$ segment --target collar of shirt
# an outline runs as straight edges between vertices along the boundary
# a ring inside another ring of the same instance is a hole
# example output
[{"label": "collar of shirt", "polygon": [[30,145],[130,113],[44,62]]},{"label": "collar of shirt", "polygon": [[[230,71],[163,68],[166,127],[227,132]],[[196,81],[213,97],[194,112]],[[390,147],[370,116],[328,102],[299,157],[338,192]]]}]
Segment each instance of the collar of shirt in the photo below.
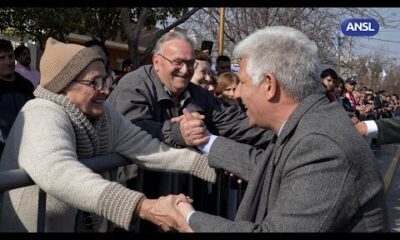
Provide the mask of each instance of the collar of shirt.
[{"label": "collar of shirt", "polygon": [[279,130],[277,134],[278,138],[283,129],[287,121],[287,119],[282,125]]},{"label": "collar of shirt", "polygon": [[[178,97],[178,102],[179,108],[183,107],[186,100],[190,98],[190,96],[191,96],[189,91],[187,87],[184,92]],[[163,87],[166,92],[169,96],[172,101],[173,101],[173,96],[172,94],[167,87],[163,84]]]},{"label": "collar of shirt", "polygon": [[[146,66],[146,73],[147,73],[149,78],[153,83],[155,86],[157,94],[157,101],[159,102],[165,100],[172,101],[173,103],[173,96],[171,92],[169,90],[164,84],[158,76],[153,66],[149,65],[151,66]],[[189,84],[183,93],[179,96],[178,100],[178,104],[181,108],[184,105],[185,101],[191,97],[190,91],[189,90],[190,86],[190,82]],[[147,70],[148,68],[150,71]]]},{"label": "collar of shirt", "polygon": [[16,69],[19,69],[24,71],[28,71],[29,72],[33,70],[29,67],[30,68],[28,68],[21,64],[17,62],[15,66]]}]

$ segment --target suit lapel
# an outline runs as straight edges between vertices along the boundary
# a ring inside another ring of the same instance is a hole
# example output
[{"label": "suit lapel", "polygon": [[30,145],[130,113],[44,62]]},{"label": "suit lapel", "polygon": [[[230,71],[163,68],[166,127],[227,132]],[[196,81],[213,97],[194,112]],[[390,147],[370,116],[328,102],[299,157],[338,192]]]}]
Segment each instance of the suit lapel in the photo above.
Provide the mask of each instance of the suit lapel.
[{"label": "suit lapel", "polygon": [[240,205],[237,212],[236,216],[236,220],[245,220],[254,222],[257,212],[259,208],[262,192],[266,190],[262,184],[265,180],[266,176],[272,175],[267,171],[271,168],[267,166],[270,161],[272,153],[273,153],[276,140],[276,136],[274,136],[264,153],[262,160],[258,163],[252,179],[248,182],[251,183],[251,188],[249,183],[249,185],[247,189]]},{"label": "suit lapel", "polygon": [[297,125],[301,118],[316,104],[320,102],[324,98],[326,98],[325,95],[310,95],[302,101],[292,114],[289,117],[279,137],[275,136],[265,151],[262,160],[258,165],[254,174],[253,178],[249,181],[249,185],[237,212],[236,220],[245,220],[257,223],[261,223],[264,219],[268,212],[271,187],[274,181],[274,175],[275,169],[279,162],[285,143],[288,141],[295,131]]}]

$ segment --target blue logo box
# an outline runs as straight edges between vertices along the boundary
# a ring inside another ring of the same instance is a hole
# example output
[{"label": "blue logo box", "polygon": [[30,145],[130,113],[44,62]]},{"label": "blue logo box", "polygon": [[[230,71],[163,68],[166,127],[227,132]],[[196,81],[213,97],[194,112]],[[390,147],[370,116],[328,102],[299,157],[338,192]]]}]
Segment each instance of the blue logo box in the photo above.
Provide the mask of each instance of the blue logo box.
[{"label": "blue logo box", "polygon": [[371,18],[367,19],[346,19],[342,22],[341,26],[341,30],[344,35],[349,36],[373,36],[377,34],[379,30],[379,24],[375,19]]}]

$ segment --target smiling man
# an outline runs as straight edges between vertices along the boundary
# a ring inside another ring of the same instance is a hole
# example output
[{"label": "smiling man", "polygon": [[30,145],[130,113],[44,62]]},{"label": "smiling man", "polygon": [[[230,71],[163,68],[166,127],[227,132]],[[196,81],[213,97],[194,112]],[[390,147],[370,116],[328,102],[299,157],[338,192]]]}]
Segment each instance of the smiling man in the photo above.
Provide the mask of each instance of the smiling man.
[{"label": "smiling man", "polygon": [[[221,100],[205,89],[190,82],[195,69],[195,62],[193,44],[190,38],[181,32],[168,32],[159,39],[153,53],[153,65],[145,65],[125,75],[110,95],[108,99],[113,106],[128,119],[155,137],[174,147],[186,147],[202,143],[208,140],[207,136],[198,138],[197,131],[207,127],[210,132],[258,147],[265,147],[273,135],[267,130],[249,126],[247,117],[238,106],[225,106]],[[182,176],[152,173],[144,172],[144,192],[150,195],[158,194],[175,193],[182,191],[189,193],[190,188],[186,176]],[[205,117],[200,128],[192,128],[188,125],[180,124],[179,120],[182,115],[184,108],[203,114]],[[200,205],[202,201],[206,206],[202,209],[215,212],[215,201],[210,200],[208,194],[202,195],[200,190],[197,186],[193,194],[200,194],[199,199],[194,195],[194,203]],[[208,187],[204,187],[207,192]],[[190,137],[182,137],[190,135]]]},{"label": "smiling man", "polygon": [[[388,224],[382,178],[373,154],[365,140],[359,135],[342,107],[335,103],[330,103],[324,94],[319,75],[319,61],[317,45],[301,32],[289,27],[274,26],[265,28],[252,34],[239,43],[234,52],[235,57],[240,58],[240,82],[237,89],[237,96],[241,97],[248,110],[249,124],[271,129],[276,134],[264,152],[222,137],[211,136],[208,144],[209,150],[202,146],[203,151],[208,154],[210,166],[227,170],[248,181],[248,186],[234,221],[194,210],[188,202],[163,208],[166,214],[177,208],[186,219],[191,228],[196,232],[361,232],[388,231]],[[201,116],[186,112],[184,119],[195,119]],[[170,220],[165,217],[165,225]]]},{"label": "smiling man", "polygon": [[[107,219],[124,229],[129,230],[132,223],[138,218],[160,223],[151,213],[158,201],[153,199],[147,199],[144,194],[128,189],[118,182],[119,178],[110,179],[108,174],[101,175],[93,171],[78,160],[113,153],[119,153],[140,166],[160,171],[189,173],[209,181],[215,180],[215,171],[209,167],[204,156],[188,149],[173,149],[162,143],[126,120],[105,102],[111,82],[105,67],[106,57],[99,48],[91,48],[73,44],[65,44],[49,37],[40,63],[41,75],[41,82],[34,92],[36,98],[26,103],[18,115],[8,137],[0,163],[0,172],[20,168],[26,171],[36,185],[11,190],[1,195],[1,206],[0,231],[15,232],[33,232],[37,231],[38,197],[40,188],[47,193],[45,217],[45,232],[66,232],[107,231]],[[181,201],[186,201],[185,197],[180,195]]]}]

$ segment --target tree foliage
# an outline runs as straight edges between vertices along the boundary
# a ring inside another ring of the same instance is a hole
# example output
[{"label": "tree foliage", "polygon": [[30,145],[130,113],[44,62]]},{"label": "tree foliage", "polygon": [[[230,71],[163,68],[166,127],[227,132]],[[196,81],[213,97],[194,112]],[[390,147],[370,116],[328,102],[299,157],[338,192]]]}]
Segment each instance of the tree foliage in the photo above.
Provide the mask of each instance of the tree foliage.
[{"label": "tree foliage", "polygon": [[[334,57],[338,50],[335,46],[334,41],[334,34],[340,30],[341,21],[347,17],[373,17],[377,19],[381,26],[386,26],[393,25],[393,23],[387,22],[385,17],[373,9],[365,8],[225,8],[224,39],[224,46],[225,54],[229,56],[237,43],[256,30],[269,26],[281,25],[294,27],[302,31],[308,36],[316,42],[320,50],[321,59],[323,64],[328,65],[336,65],[336,60]],[[190,29],[202,40],[212,40],[216,42],[218,38],[219,18],[220,13],[218,8],[205,8],[196,14],[185,24],[186,28]]]},{"label": "tree foliage", "polygon": [[[386,28],[399,29],[399,24],[398,17],[394,16],[390,11],[377,10],[372,8],[225,8],[224,35],[224,54],[232,57],[232,52],[235,45],[247,36],[259,29],[269,26],[281,25],[294,27],[302,31],[313,40],[317,43],[323,67],[328,67],[337,68],[339,52],[341,57],[340,66],[340,75],[344,78],[355,75],[363,85],[376,90],[389,89],[394,89],[400,83],[397,79],[400,71],[400,67],[394,64],[394,62],[377,53],[358,57],[355,53],[354,48],[360,45],[357,38],[341,37],[341,46],[337,47],[336,37],[340,32],[340,26],[342,21],[347,18],[375,18],[381,27]],[[185,23],[184,27],[191,30],[192,34],[197,37],[197,44],[204,40],[210,40],[218,43],[218,37],[220,17],[220,8],[203,8]],[[387,76],[385,80],[381,80],[379,76],[383,69],[387,70]],[[218,50],[218,45],[214,43],[213,56],[216,57]],[[368,69],[365,66],[367,59],[373,59]]]},{"label": "tree foliage", "polygon": [[[43,46],[46,39],[50,36],[66,42],[68,34],[73,32],[98,38],[102,41],[111,40],[126,40],[128,44],[130,57],[135,67],[139,67],[145,58],[149,56],[154,48],[157,40],[166,32],[182,24],[184,28],[197,37],[199,43],[203,40],[209,40],[217,42],[219,26],[219,8],[151,8],[137,7],[115,8],[103,8],[78,7],[74,8],[0,8],[0,33],[17,36],[22,40],[29,39],[37,41]],[[230,56],[235,45],[244,38],[256,30],[267,26],[280,25],[296,27],[307,34],[319,47],[322,64],[334,67],[337,63],[338,52],[340,49],[342,58],[341,67],[341,73],[355,75],[364,81],[370,88],[393,85],[397,86],[397,77],[400,70],[393,62],[378,54],[363,56],[352,56],[351,41],[356,45],[356,39],[342,38],[343,42],[340,48],[335,44],[335,33],[339,31],[339,27],[342,20],[348,17],[364,17],[377,19],[381,27],[398,27],[398,22],[371,8],[225,8],[224,50],[226,55]],[[145,30],[154,30],[157,25],[158,28],[143,54],[139,58],[139,40]],[[379,73],[385,68],[388,74],[385,81],[379,80]],[[373,63],[369,69],[365,68],[366,59],[374,59]],[[216,56],[217,46],[212,54]]]},{"label": "tree foliage", "polygon": [[[143,8],[139,7],[123,8],[97,8],[84,7],[80,8],[0,8],[0,33],[16,36],[22,39],[30,39],[39,42],[42,49],[47,38],[52,37],[62,41],[66,41],[68,34],[73,32],[90,36],[99,39],[104,43],[107,40],[127,40],[131,59],[135,67],[139,67],[143,58],[145,58],[151,54],[156,42],[162,34],[170,30],[184,22],[200,8]],[[161,26],[161,30],[156,33],[154,38],[149,44],[142,59],[139,56],[139,38],[141,33],[145,30],[153,29],[156,25]]]},{"label": "tree foliage", "polygon": [[93,37],[97,37],[104,42],[107,39],[112,39],[116,37],[120,27],[119,9],[115,8],[2,8],[0,11],[0,32],[12,34],[22,39],[31,39],[39,42],[42,47],[44,42],[49,36],[65,42],[69,33],[74,32],[89,35]]}]

